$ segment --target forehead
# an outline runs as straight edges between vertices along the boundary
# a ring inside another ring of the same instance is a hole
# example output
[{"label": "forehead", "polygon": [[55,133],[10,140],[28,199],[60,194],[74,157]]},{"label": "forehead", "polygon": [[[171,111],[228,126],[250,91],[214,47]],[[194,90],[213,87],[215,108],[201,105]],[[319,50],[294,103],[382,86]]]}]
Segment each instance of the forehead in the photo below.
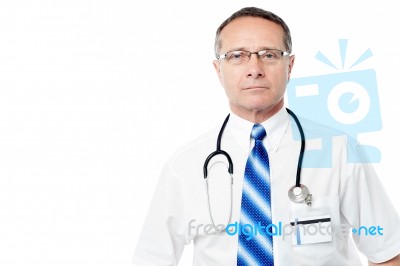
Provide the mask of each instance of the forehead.
[{"label": "forehead", "polygon": [[240,48],[254,50],[252,49],[265,48],[274,48],[284,50],[284,35],[283,28],[278,24],[263,18],[255,17],[241,17],[232,21],[223,28],[219,37],[219,46],[222,51],[227,51]]}]

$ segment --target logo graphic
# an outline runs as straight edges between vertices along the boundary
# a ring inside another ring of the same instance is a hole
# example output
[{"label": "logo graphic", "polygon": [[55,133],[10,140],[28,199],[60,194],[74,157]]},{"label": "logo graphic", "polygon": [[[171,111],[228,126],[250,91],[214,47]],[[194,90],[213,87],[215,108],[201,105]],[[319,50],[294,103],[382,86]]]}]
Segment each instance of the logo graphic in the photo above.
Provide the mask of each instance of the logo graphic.
[{"label": "logo graphic", "polygon": [[[235,222],[227,224],[228,225],[220,224],[216,225],[210,224],[197,223],[196,219],[191,219],[188,224],[188,235],[195,236],[204,235],[204,236],[220,234],[226,234],[230,236],[240,235],[242,234],[246,236],[246,240],[250,241],[257,235],[265,236],[268,235],[276,237],[282,237],[282,239],[291,238],[295,245],[304,244],[311,241],[323,242],[332,241],[332,236],[339,233],[344,234],[348,234],[351,227],[347,224],[331,224],[330,219],[322,219],[299,221],[296,218],[295,222],[286,223],[280,222],[268,224],[263,224],[259,222],[252,224]],[[361,225],[360,227],[351,229],[351,231],[354,235],[363,236],[382,236],[384,228],[379,225],[373,225],[367,226]],[[313,236],[317,236],[319,238],[312,239]]]},{"label": "logo graphic", "polygon": [[[341,71],[337,73],[291,79],[287,87],[287,95],[290,108],[301,117],[322,124],[327,125],[334,130],[307,130],[305,125],[305,134],[307,139],[317,139],[321,142],[319,149],[307,149],[304,158],[304,167],[331,167],[332,161],[332,137],[348,134],[348,155],[347,162],[352,163],[370,162],[377,163],[381,161],[381,153],[376,147],[365,145],[358,145],[357,140],[357,134],[376,131],[382,129],[376,74],[374,69],[352,71],[350,70],[372,56],[372,51],[368,49],[353,63],[344,72],[348,40],[340,38],[339,45],[341,60]],[[340,70],[322,53],[318,51],[314,58],[338,71]],[[367,158],[361,158],[354,153],[350,146],[363,150]],[[301,137],[295,135],[297,131],[296,125],[292,125],[292,130],[296,139]]]}]

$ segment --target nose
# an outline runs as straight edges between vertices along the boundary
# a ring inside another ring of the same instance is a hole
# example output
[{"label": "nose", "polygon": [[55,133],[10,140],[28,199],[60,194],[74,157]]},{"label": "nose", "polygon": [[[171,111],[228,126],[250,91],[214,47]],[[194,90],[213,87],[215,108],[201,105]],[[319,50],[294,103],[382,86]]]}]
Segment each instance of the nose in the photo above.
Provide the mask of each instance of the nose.
[{"label": "nose", "polygon": [[251,54],[250,57],[249,61],[247,63],[248,70],[247,77],[257,79],[257,78],[261,78],[265,76],[264,68],[263,64],[260,59],[259,59],[257,54]]}]

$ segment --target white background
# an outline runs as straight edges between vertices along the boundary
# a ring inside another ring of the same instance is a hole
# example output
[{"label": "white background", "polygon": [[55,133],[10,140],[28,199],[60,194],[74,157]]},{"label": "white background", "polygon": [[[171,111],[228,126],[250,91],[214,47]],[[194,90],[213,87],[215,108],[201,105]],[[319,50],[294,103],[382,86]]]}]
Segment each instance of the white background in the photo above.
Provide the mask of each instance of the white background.
[{"label": "white background", "polygon": [[[119,0],[19,1],[3,0],[0,4],[0,265],[130,265],[132,254],[162,166],[176,149],[205,131],[220,124],[228,111],[226,99],[212,67],[214,33],[219,24],[234,11],[245,6],[258,6],[272,11],[283,18],[291,28],[296,59],[293,77],[302,77],[336,72],[313,58],[319,49],[336,63],[340,64],[337,39],[349,39],[348,59],[353,60],[370,47],[374,55],[356,69],[376,69],[383,124],[381,131],[361,136],[360,141],[379,147],[382,153],[382,162],[375,166],[396,208],[400,211],[398,157],[398,116],[400,112],[398,80],[400,40],[396,29],[400,23],[395,1],[380,3],[373,1],[237,1],[135,1]],[[182,259],[182,265],[190,265],[191,246]]]}]

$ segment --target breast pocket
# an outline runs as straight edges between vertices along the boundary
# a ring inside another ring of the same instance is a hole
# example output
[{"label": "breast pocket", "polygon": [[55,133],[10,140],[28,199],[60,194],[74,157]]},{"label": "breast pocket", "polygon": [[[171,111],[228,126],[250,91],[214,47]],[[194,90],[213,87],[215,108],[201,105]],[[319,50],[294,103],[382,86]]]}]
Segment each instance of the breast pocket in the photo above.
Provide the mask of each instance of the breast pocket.
[{"label": "breast pocket", "polygon": [[340,227],[339,204],[339,200],[338,196],[327,196],[323,197],[314,197],[312,206],[311,207],[304,204],[293,204],[291,209],[290,222],[292,228],[291,243],[293,256],[299,265],[330,265],[336,252],[336,244],[338,237]]}]

